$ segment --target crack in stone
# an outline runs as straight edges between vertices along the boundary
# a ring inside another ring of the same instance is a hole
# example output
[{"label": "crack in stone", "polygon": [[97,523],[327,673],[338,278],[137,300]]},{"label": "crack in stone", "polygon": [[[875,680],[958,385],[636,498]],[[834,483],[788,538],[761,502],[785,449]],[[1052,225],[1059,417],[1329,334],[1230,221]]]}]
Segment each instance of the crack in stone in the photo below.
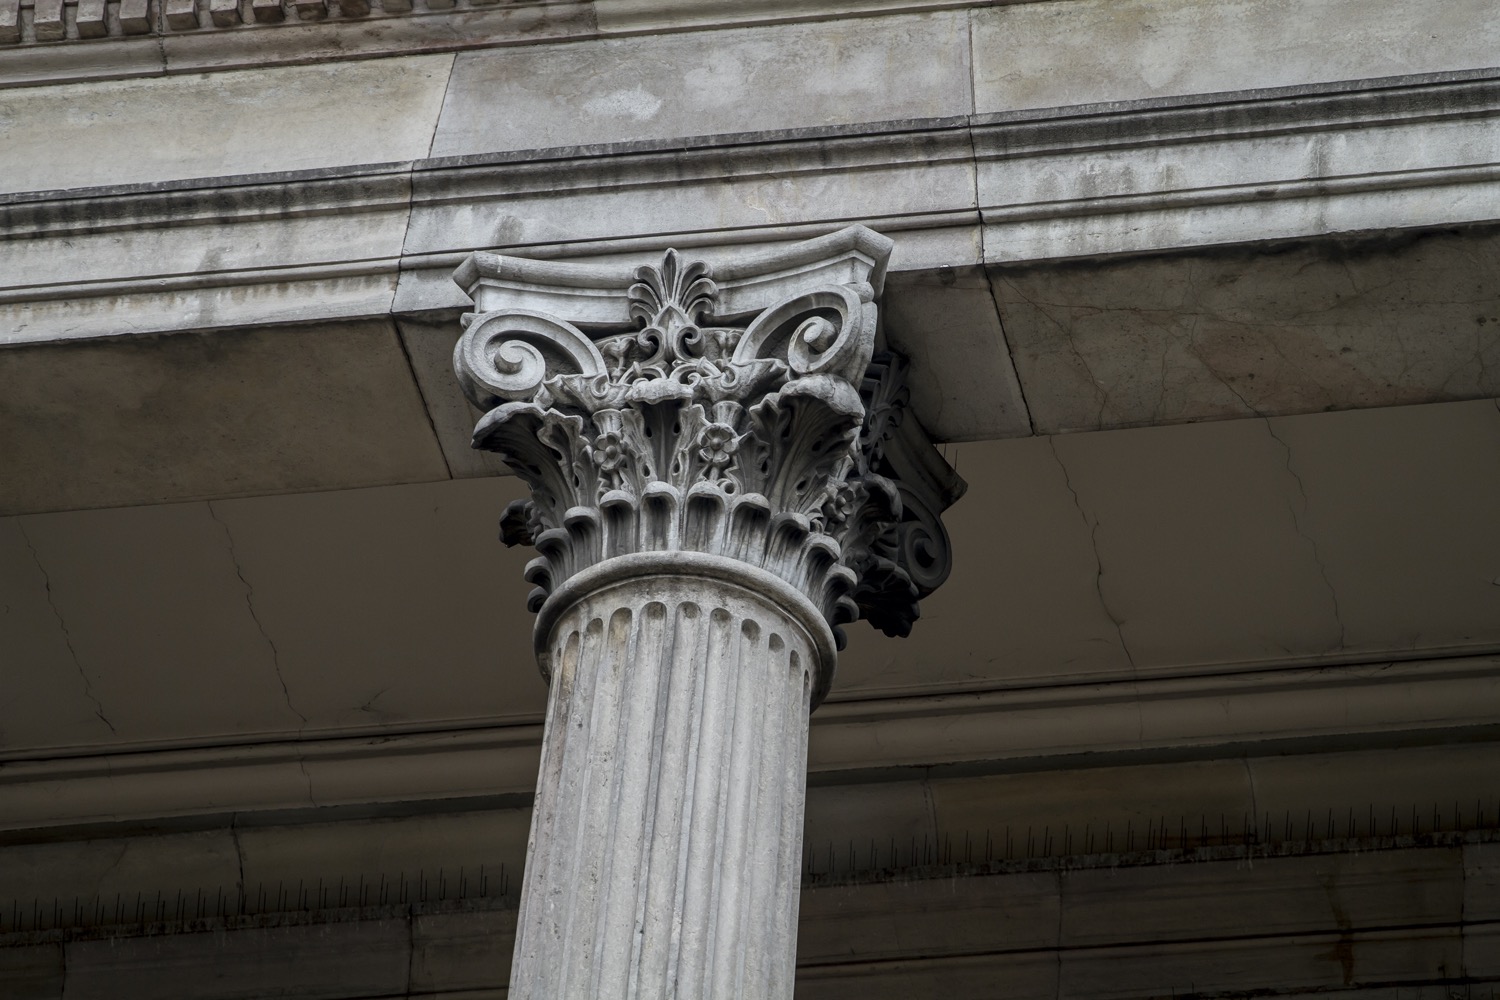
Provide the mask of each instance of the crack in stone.
[{"label": "crack in stone", "polygon": [[[1339,633],[1336,649],[1343,649],[1346,644],[1346,626],[1342,619],[1338,596],[1320,552],[1317,542],[1305,528],[1294,506],[1289,501],[1288,506],[1296,532],[1309,544],[1313,560],[1329,593],[1334,617]],[[1303,480],[1292,466],[1292,452],[1288,443],[1277,434],[1269,418],[1262,417],[1270,437],[1284,450],[1286,471],[1295,482],[1304,513],[1308,507],[1308,498]]]},{"label": "crack in stone", "polygon": [[256,610],[253,595],[253,588],[244,574],[239,561],[233,536],[227,523],[220,518],[215,509],[212,501],[206,501],[205,505],[210,516],[221,528],[226,539],[228,549],[236,575],[244,589],[248,613],[271,652],[274,672],[281,688],[287,708],[301,720],[302,727],[306,726],[309,720],[293,703],[281,667],[279,650],[261,621]]},{"label": "crack in stone", "polygon": [[1005,330],[1005,323],[1000,297],[995,280],[986,266],[983,271],[990,298],[1003,344],[1015,378],[1015,382],[1031,435],[1035,436],[1037,432],[1030,402],[1027,398],[1025,385],[1021,375],[1021,370],[1016,361],[1014,349]]},{"label": "crack in stone", "polygon": [[103,887],[106,880],[122,863],[129,850],[130,843],[127,839],[121,844],[120,851],[113,861],[100,873],[95,888],[94,897],[102,901],[103,895]]},{"label": "crack in stone", "polygon": [[230,831],[232,840],[236,854],[238,877],[236,886],[239,899],[239,905],[242,913],[246,908],[244,862],[243,851],[237,828],[238,813],[231,816]]},{"label": "crack in stone", "polygon": [[1063,323],[1050,313],[1046,307],[1069,308],[1063,304],[1045,303],[1028,296],[1015,282],[1007,282],[1007,286],[1051,324],[1067,341],[1068,348],[1082,369],[1098,399],[1098,407],[1095,418],[1096,429],[1104,428],[1104,414],[1110,402],[1110,392],[1098,377],[1087,359],[1078,347],[1071,326]]},{"label": "crack in stone", "polygon": [[1253,404],[1224,377],[1204,355],[1198,346],[1196,338],[1199,332],[1200,320],[1195,318],[1188,334],[1188,350],[1203,366],[1206,372],[1229,392],[1252,414],[1258,416],[1263,416],[1260,410]]},{"label": "crack in stone", "polygon": [[56,620],[75,668],[83,683],[85,696],[94,705],[94,714],[109,730],[112,734],[117,734],[116,728],[103,713],[102,704],[93,691],[92,683],[82,664],[72,640],[70,631],[55,600],[50,575],[40,559],[39,553],[22,524],[18,519],[16,525],[38,571],[43,578],[46,600]]},{"label": "crack in stone", "polygon": [[305,762],[305,757],[299,754],[297,759],[298,766],[305,780],[307,788],[307,797],[310,804],[316,808],[320,806],[314,795],[312,781],[310,773],[307,769]]},{"label": "crack in stone", "polygon": [[1251,800],[1251,818],[1252,824],[1257,823],[1259,815],[1258,800],[1254,776],[1249,757],[1248,755],[1242,758],[1245,767]]},{"label": "crack in stone", "polygon": [[374,707],[374,702],[391,690],[394,685],[387,685],[377,691],[368,698],[365,702],[358,706],[358,711],[376,715],[381,715],[386,714]]},{"label": "crack in stone", "polygon": [[[1123,634],[1123,621],[1112,610],[1103,591],[1102,578],[1104,574],[1101,557],[1097,541],[1098,520],[1090,517],[1082,504],[1078,493],[1071,481],[1071,476],[1056,447],[1056,435],[1046,438],[1052,455],[1063,476],[1065,486],[1072,498],[1076,509],[1090,532],[1090,541],[1096,566],[1095,591],[1101,609],[1114,626],[1119,645],[1126,658],[1133,677],[1138,679],[1138,666]],[[1138,740],[1144,743],[1144,719],[1143,708],[1138,697],[1136,704],[1138,720]]]}]

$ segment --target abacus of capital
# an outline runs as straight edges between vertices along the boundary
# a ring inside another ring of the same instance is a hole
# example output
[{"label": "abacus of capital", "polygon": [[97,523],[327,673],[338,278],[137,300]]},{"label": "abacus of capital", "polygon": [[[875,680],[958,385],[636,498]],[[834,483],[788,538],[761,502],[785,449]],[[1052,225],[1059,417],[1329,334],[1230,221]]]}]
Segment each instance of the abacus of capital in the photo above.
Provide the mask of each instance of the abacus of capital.
[{"label": "abacus of capital", "polygon": [[809,714],[829,690],[844,625],[862,617],[891,636],[908,634],[920,600],[946,578],[950,554],[939,516],[964,487],[907,413],[902,360],[881,349],[876,307],[892,243],[869,229],[854,227],[784,249],[747,253],[709,265],[668,250],[658,266],[579,265],[474,253],[454,276],[476,303],[455,351],[455,369],[468,398],[483,411],[473,445],[498,453],[532,490],[500,520],[505,542],[534,544],[539,554],[528,565],[537,658],[551,689],[511,978],[516,1000],[651,998],[775,1000],[792,996]]}]

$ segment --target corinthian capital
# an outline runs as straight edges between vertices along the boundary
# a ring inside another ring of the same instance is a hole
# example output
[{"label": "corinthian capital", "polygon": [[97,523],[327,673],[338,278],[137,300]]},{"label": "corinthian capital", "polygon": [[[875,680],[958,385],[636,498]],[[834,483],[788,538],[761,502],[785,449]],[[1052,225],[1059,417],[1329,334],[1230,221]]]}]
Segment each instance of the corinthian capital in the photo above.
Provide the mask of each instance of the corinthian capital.
[{"label": "corinthian capital", "polygon": [[476,302],[455,351],[454,366],[468,398],[485,413],[474,431],[473,446],[495,452],[531,487],[531,500],[511,506],[501,522],[505,542],[534,544],[540,554],[526,568],[536,611],[552,591],[583,570],[614,557],[645,552],[694,552],[731,559],[774,574],[812,600],[843,645],[839,626],[862,617],[888,634],[905,636],[918,615],[918,601],[947,577],[950,550],[939,516],[964,488],[908,413],[903,360],[879,348],[877,305],[891,241],[861,226],[793,246],[709,265],[669,249],[659,265],[617,269],[474,253],[454,276]]}]

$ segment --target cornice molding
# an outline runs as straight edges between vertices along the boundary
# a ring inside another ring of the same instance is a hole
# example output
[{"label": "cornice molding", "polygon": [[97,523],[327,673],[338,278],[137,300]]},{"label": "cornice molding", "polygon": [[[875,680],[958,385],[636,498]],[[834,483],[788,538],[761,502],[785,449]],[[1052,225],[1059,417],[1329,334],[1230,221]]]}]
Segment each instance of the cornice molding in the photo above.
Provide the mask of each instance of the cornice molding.
[{"label": "cornice molding", "polygon": [[986,7],[1032,0],[753,0],[728,5],[704,0],[333,0],[0,0],[0,89],[91,80],[223,71],[277,64],[323,62],[603,38]]},{"label": "cornice molding", "polygon": [[[658,253],[668,245],[683,249],[791,241],[860,221],[894,237],[901,270],[1062,259],[1379,229],[1461,224],[1492,219],[1500,165],[1481,153],[1500,113],[1500,71],[1489,70],[968,118],[946,118],[522,151],[283,173],[0,195],[0,241],[26,265],[12,268],[0,301],[17,316],[9,343],[171,331],[184,311],[166,306],[175,289],[224,290],[220,306],[192,312],[213,327],[317,319],[320,298],[288,294],[289,289],[362,275],[360,291],[337,299],[342,316],[461,312],[466,301],[446,276],[471,251],[495,251],[556,260]],[[123,233],[165,248],[209,238],[226,250],[217,269],[175,269],[172,253],[82,256],[72,240]],[[1120,177],[1156,178],[1168,162],[1173,183],[1143,191],[1123,182],[1095,194],[1034,184],[1027,179],[1076,174],[1078,159],[1099,155],[1121,164]],[[772,218],[746,209],[768,184],[787,182],[847,194]],[[1341,165],[1307,177],[1304,155],[1258,158],[1264,143],[1315,142],[1325,135],[1345,151]],[[1408,170],[1372,171],[1363,165],[1411,144],[1412,129],[1447,130]],[[236,227],[278,223],[279,259],[242,258]],[[364,220],[385,234],[355,257],[346,236],[326,224],[335,219],[345,226]],[[77,264],[64,281],[36,280],[62,251]],[[897,192],[878,217],[856,214],[873,191]],[[515,240],[496,247],[494,218],[516,219]],[[570,225],[573,238],[555,243],[542,214]],[[136,327],[114,327],[126,300]],[[229,293],[249,286],[262,290],[252,297]]]}]

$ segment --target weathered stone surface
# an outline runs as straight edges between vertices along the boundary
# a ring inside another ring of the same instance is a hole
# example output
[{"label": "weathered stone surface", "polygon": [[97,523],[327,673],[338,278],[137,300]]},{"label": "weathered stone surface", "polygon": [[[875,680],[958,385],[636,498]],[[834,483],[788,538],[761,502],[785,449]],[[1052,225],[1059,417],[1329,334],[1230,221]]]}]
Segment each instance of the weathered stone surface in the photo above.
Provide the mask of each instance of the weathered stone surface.
[{"label": "weathered stone surface", "polygon": [[990,283],[980,268],[942,268],[937,271],[893,275],[887,286],[883,328],[889,347],[911,360],[910,382],[913,408],[923,415],[924,425],[936,439],[947,442],[1028,436],[1032,431],[1026,401],[1022,396]]},{"label": "weathered stone surface", "polygon": [[[300,909],[293,901],[300,887],[309,905],[324,893],[319,909],[385,905],[426,900],[499,898],[507,885],[514,897],[525,856],[530,810],[526,808],[447,811],[435,803],[410,814],[368,819],[347,817],[340,820],[313,822],[247,826],[234,833],[250,912],[278,910],[277,893],[285,893],[285,908]],[[441,940],[441,932],[418,921],[413,925],[418,937]],[[432,965],[424,976],[434,981],[440,978],[441,968]],[[511,911],[508,924],[513,932],[515,914]],[[314,790],[319,777],[312,775]],[[438,925],[455,926],[450,920]]]},{"label": "weathered stone surface", "polygon": [[[1139,850],[1179,841],[1181,832],[1211,818],[1213,827],[1218,827],[1220,817],[1232,818],[1242,830],[1242,819],[1256,808],[1251,783],[1243,762],[1210,760],[1156,765],[1132,765],[1071,770],[1064,779],[1054,772],[1000,774],[930,781],[931,808],[937,827],[945,833],[945,852],[956,838],[967,837],[970,845],[992,845],[995,857],[1024,858]],[[933,859],[947,857],[934,849]],[[962,857],[962,843],[954,849]]]},{"label": "weathered stone surface", "polygon": [[1352,827],[1356,836],[1420,835],[1493,823],[1500,800],[1495,788],[1493,760],[1499,755],[1491,743],[1474,746],[1416,746],[1319,754],[1302,758],[1269,756],[1253,758],[1245,765],[1253,783],[1263,828],[1269,823],[1271,837],[1282,839],[1316,839],[1339,835]]},{"label": "weathered stone surface", "polygon": [[[294,327],[149,338],[128,338],[84,344],[23,346],[0,350],[0,380],[13,387],[0,402],[0,443],[12,470],[0,487],[0,512],[164,502],[250,493],[354,487],[447,478],[447,472],[392,323],[345,323],[309,334]],[[66,452],[54,446],[60,435],[70,442]]]},{"label": "weathered stone surface", "polygon": [[[493,538],[495,510],[518,495],[518,481],[500,478],[455,486],[411,487],[185,505],[155,506],[0,521],[8,572],[0,575],[0,593],[15,612],[0,619],[0,636],[14,655],[8,674],[25,693],[0,707],[0,729],[9,748],[112,742],[178,743],[226,735],[360,732],[391,725],[491,725],[537,720],[543,706],[527,627],[476,632],[463,624],[507,602],[525,605],[520,559],[497,571],[495,554],[473,547],[473,537]],[[191,786],[200,806],[265,795],[265,785],[220,781]],[[295,802],[306,798],[306,777],[292,759],[278,762],[272,788],[289,781]],[[108,811],[125,792],[105,783],[89,797]],[[329,780],[346,797],[356,794],[345,781]],[[400,766],[394,759],[381,770],[394,779]],[[424,596],[414,598],[408,587],[421,579]],[[309,763],[314,773],[338,765]],[[215,707],[198,707],[214,691]]]},{"label": "weathered stone surface", "polygon": [[[1285,444],[1289,473],[1297,476],[1305,501],[1299,508],[1301,530],[1318,542],[1318,555],[1339,602],[1339,618],[1349,644],[1360,648],[1401,650],[1450,643],[1458,652],[1500,642],[1500,573],[1495,572],[1500,544],[1495,525],[1493,499],[1500,496],[1500,404],[1493,399],[1458,403],[1339,413],[1313,434],[1308,420],[1276,419],[1270,422]],[[1418,334],[1419,343],[1463,338],[1458,315],[1449,331]],[[1500,361],[1500,322],[1479,325],[1476,317],[1467,317],[1474,332],[1496,330],[1494,356]],[[1488,310],[1500,317],[1500,299]]]},{"label": "weathered stone surface", "polygon": [[[1001,262],[1083,257],[1405,228],[1493,221],[1498,186],[1493,168],[1495,89],[1482,74],[1479,79],[1409,78],[1389,93],[1330,90],[1277,96],[1276,92],[1232,95],[1205,107],[1190,99],[1068,117],[1053,112],[1034,122],[1031,115],[981,117],[974,128],[979,203],[985,224],[986,261]],[[1348,122],[1344,128],[1326,128],[1337,118]]]},{"label": "weathered stone surface", "polygon": [[1194,943],[1157,945],[1141,949],[1103,948],[1064,953],[1060,962],[1060,998],[1130,998],[1199,990],[1224,995],[1255,995],[1269,981],[1295,989],[1320,992],[1369,984],[1444,982],[1462,967],[1462,938],[1457,928],[1439,927],[1298,936],[1287,940],[1262,937]]},{"label": "weathered stone surface", "polygon": [[270,995],[308,1000],[399,995],[406,990],[410,952],[410,926],[405,920],[373,920],[357,923],[249,928],[227,933],[206,933],[120,939],[70,941],[66,946],[68,1000],[116,1000],[161,996],[164,970],[196,1000],[259,1000]]},{"label": "weathered stone surface", "polygon": [[[227,190],[189,186],[175,190],[125,190],[105,199],[66,196],[10,206],[4,213],[9,224],[5,252],[14,265],[0,279],[0,342],[31,343],[211,329],[241,329],[273,323],[324,323],[341,318],[387,317],[391,307],[411,199],[407,171],[383,168],[360,176],[320,176],[314,171],[297,178],[234,185]],[[62,285],[56,263],[65,257],[72,264]]]},{"label": "weathered stone surface", "polygon": [[1049,268],[993,269],[1001,315],[1038,432],[1392,405],[1500,395],[1499,240],[1482,230],[1316,246],[1293,246],[1274,254],[1228,251]]},{"label": "weathered stone surface", "polygon": [[464,399],[452,365],[453,349],[462,332],[456,317],[439,321],[404,319],[397,322],[402,343],[410,362],[446,463],[455,478],[508,475],[510,471],[499,457],[489,452],[471,448],[470,441],[473,427],[484,414]]},{"label": "weathered stone surface", "polygon": [[[115,923],[118,912],[121,922],[143,904],[154,909],[159,895],[172,907],[182,892],[193,898],[205,889],[212,900],[218,893],[234,896],[240,876],[236,842],[228,829],[201,832],[136,836],[119,838],[8,845],[3,848],[6,861],[0,872],[0,898],[6,900],[5,930],[16,930],[12,908],[30,911],[35,900],[46,900],[41,908],[51,916],[55,908],[72,924],[76,907],[92,923]],[[10,950],[0,945],[0,957]]]},{"label": "weathered stone surface", "polygon": [[1131,940],[1149,942],[1244,936],[1249,931],[1266,936],[1309,932],[1329,928],[1457,925],[1464,917],[1461,851],[1458,847],[1284,858],[1269,866],[1185,865],[1162,869],[1142,867],[1060,872],[1062,900],[1061,944],[1066,947],[1088,947]]},{"label": "weathered stone surface", "polygon": [[[433,162],[414,172],[411,224],[404,251],[417,267],[422,256],[493,247],[521,247],[526,256],[575,257],[587,253],[599,263],[653,264],[667,245],[711,262],[737,255],[747,244],[788,246],[860,219],[895,230],[898,243],[892,266],[914,269],[979,261],[973,149],[964,132],[947,129],[915,131],[891,125],[843,141],[787,133],[752,142],[699,141],[684,151],[678,143],[652,143],[640,148],[591,147],[558,162],[551,156],[519,155],[491,163]],[[402,292],[399,310],[449,308],[463,303],[451,290],[425,289],[420,293]],[[419,273],[402,282],[449,283],[446,259],[424,280]]]},{"label": "weathered stone surface", "polygon": [[1185,94],[1210,93],[1491,66],[1500,43],[1500,18],[1486,0],[1463,0],[1437,5],[1415,0],[1394,0],[1374,9],[1358,0],[1279,1],[1271,5],[1243,0],[1208,4],[1164,3],[1153,0],[1062,0],[1055,2],[988,7],[973,11],[976,109],[981,112],[1096,103]]},{"label": "weathered stone surface", "polygon": [[974,956],[847,963],[811,967],[798,972],[798,997],[819,1000],[899,1000],[923,994],[951,998],[986,998],[994,996],[996,988],[1003,989],[1005,997],[1017,1000],[1054,1000],[1058,995],[1058,962],[1052,954],[990,954]]},{"label": "weathered stone surface", "polygon": [[61,943],[0,947],[0,981],[5,984],[7,995],[15,1000],[62,1000],[64,981],[64,951]]},{"label": "weathered stone surface", "polygon": [[27,592],[43,597],[48,614],[25,621],[5,616],[6,674],[14,685],[29,687],[33,674],[54,672],[68,683],[68,697],[39,703],[6,703],[3,728],[7,747],[56,748],[143,742],[212,733],[237,737],[270,729],[294,730],[302,720],[286,703],[273,650],[257,624],[223,526],[203,505],[141,507],[127,515],[111,510],[28,518],[18,524],[21,544],[13,547]]},{"label": "weathered stone surface", "polygon": [[412,992],[432,992],[494,989],[503,983],[515,942],[516,912],[512,909],[470,913],[432,913],[414,917],[412,931],[412,961],[409,988]]},{"label": "weathered stone surface", "polygon": [[[383,60],[140,80],[94,82],[25,90],[0,90],[0,121],[7,121],[7,166],[0,191],[40,191],[85,186],[160,181],[410,159],[427,154],[453,56],[433,55]],[[92,151],[88,157],[56,157],[51,151],[70,142]],[[329,92],[349,95],[347,100],[328,100]]]},{"label": "weathered stone surface", "polygon": [[[1003,878],[979,878],[959,884],[953,879],[929,879],[820,887],[804,892],[797,953],[805,976],[811,967],[852,960],[928,959],[997,951],[1041,950],[1057,947],[1060,922],[1059,872],[1016,873]],[[912,919],[912,913],[943,916],[939,919]]]},{"label": "weathered stone surface", "polygon": [[[968,20],[963,13],[944,12],[861,23],[818,22],[706,33],[670,34],[459,54],[431,153],[439,157],[535,148],[967,114],[971,109],[967,53]],[[762,99],[770,92],[781,96],[776,102]],[[561,219],[555,223],[564,232],[570,224]]]}]

